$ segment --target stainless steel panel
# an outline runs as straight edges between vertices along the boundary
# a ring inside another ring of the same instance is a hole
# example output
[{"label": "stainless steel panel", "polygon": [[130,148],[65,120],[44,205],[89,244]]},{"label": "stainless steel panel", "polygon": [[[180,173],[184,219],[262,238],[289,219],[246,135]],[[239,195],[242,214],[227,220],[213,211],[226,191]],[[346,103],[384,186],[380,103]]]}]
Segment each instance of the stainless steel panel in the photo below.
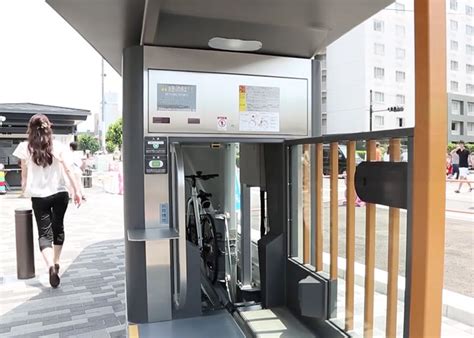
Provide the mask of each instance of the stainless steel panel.
[{"label": "stainless steel panel", "polygon": [[[311,103],[310,92],[311,70],[311,61],[302,59],[222,52],[144,46],[144,85],[147,89],[144,100],[145,131],[148,135],[161,134],[186,135],[193,134],[200,137],[224,137],[237,136],[241,138],[255,137],[262,138],[282,137],[287,138],[310,136],[311,115],[310,111]],[[273,87],[280,87],[280,130],[265,132],[240,131],[239,94],[239,85]],[[157,83],[193,85],[197,86],[196,112],[158,112],[157,107]],[[170,124],[152,124],[153,117],[170,117]],[[219,129],[217,123],[220,116],[227,117],[227,130]],[[200,118],[200,124],[188,124],[188,118]]]},{"label": "stainless steel panel", "polygon": [[170,240],[158,241],[145,242],[146,256],[147,303],[148,309],[148,322],[154,322],[172,320],[171,289],[171,284],[170,267],[171,263],[170,256]]},{"label": "stainless steel panel", "polygon": [[167,227],[161,228],[136,229],[128,230],[127,234],[129,241],[147,241],[166,240],[175,239],[179,237],[179,233],[174,229]]},{"label": "stainless steel panel", "polygon": [[[259,137],[266,135],[283,135],[308,136],[308,79],[253,76],[229,74],[220,74],[193,72],[149,70],[148,97],[148,131],[156,133],[172,133],[215,134],[225,135],[234,134],[259,135]],[[274,87],[279,89],[279,113],[273,113],[279,120],[279,128],[271,130],[247,131],[243,130],[242,119],[243,113],[239,112],[239,85],[262,87]],[[157,102],[158,84],[196,85],[196,111],[161,111],[157,109]],[[154,123],[154,119],[164,119],[168,119],[169,123]],[[217,121],[225,119],[226,127],[220,127]],[[198,124],[190,123],[189,119],[199,120]]]}]

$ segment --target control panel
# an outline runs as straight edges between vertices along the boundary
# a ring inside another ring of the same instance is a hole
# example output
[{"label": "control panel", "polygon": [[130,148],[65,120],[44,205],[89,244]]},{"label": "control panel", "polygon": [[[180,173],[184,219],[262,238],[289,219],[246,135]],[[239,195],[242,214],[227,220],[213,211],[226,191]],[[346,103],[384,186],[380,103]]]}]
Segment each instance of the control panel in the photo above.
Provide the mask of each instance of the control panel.
[{"label": "control panel", "polygon": [[166,137],[144,137],[144,162],[145,174],[168,174],[168,141]]}]

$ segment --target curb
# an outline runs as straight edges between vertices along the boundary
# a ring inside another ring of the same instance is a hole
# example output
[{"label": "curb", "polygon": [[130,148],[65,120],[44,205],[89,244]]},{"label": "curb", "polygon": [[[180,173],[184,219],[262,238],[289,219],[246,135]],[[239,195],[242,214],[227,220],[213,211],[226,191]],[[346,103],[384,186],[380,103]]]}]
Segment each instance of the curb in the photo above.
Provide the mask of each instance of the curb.
[{"label": "curb", "polygon": [[[451,291],[443,289],[442,315],[448,318],[472,327],[474,326],[474,298]],[[374,275],[375,291],[376,292],[386,295],[387,293],[387,288],[388,272],[379,269],[375,269]],[[354,271],[355,269],[355,284],[363,287],[365,279],[365,265],[355,262]],[[405,292],[405,277],[399,276],[398,279],[398,300],[404,302]],[[345,280],[345,271],[346,261],[344,258],[338,257],[338,277]],[[327,253],[323,253],[323,262],[325,270],[329,270],[330,255]]]}]

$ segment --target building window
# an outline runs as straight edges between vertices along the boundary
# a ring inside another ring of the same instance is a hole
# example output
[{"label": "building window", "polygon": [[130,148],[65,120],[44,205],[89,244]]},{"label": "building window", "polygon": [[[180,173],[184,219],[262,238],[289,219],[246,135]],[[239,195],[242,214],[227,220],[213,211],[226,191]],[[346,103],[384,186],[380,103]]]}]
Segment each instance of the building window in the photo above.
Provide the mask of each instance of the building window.
[{"label": "building window", "polygon": [[397,94],[396,97],[396,103],[399,105],[401,105],[405,104],[405,95]]},{"label": "building window", "polygon": [[459,88],[458,87],[458,82],[456,81],[450,81],[450,85],[451,91],[453,91],[457,92]]},{"label": "building window", "polygon": [[462,123],[457,121],[453,121],[451,124],[451,134],[454,135],[461,135]]},{"label": "building window", "polygon": [[458,50],[458,42],[454,40],[451,40],[450,43],[450,49],[454,51],[454,50]]},{"label": "building window", "polygon": [[467,115],[472,116],[474,116],[474,102],[468,102],[467,105]]},{"label": "building window", "polygon": [[450,0],[450,9],[455,11],[456,9],[457,11],[458,5],[457,0]]},{"label": "building window", "polygon": [[461,102],[457,100],[452,100],[451,105],[451,114],[456,115],[461,115]]},{"label": "building window", "polygon": [[469,75],[470,74],[474,73],[474,65],[468,64],[466,64],[466,71]]},{"label": "building window", "polygon": [[450,20],[450,29],[453,31],[457,31],[458,29],[458,22],[454,20]]},{"label": "building window", "polygon": [[474,136],[474,123],[472,122],[467,122],[467,132],[466,134],[470,136]]},{"label": "building window", "polygon": [[474,46],[472,45],[467,44],[466,47],[466,53],[469,55],[473,55],[474,53]]},{"label": "building window", "polygon": [[459,65],[457,61],[452,61],[451,60],[450,65],[451,70],[456,71],[458,70]]},{"label": "building window", "polygon": [[397,123],[398,127],[404,127],[405,124],[404,119],[403,117],[397,117]]},{"label": "building window", "polygon": [[466,93],[469,94],[474,94],[474,85],[472,84],[466,84]]},{"label": "building window", "polygon": [[405,49],[401,48],[396,48],[396,58],[399,59],[404,59],[405,57]]},{"label": "building window", "polygon": [[384,32],[382,31],[384,31],[384,22],[381,20],[374,20],[374,31]]},{"label": "building window", "polygon": [[466,15],[471,16],[473,16],[474,10],[474,8],[472,6],[466,5]]},{"label": "building window", "polygon": [[466,34],[471,36],[474,35],[474,26],[468,25],[466,25]]},{"label": "building window", "polygon": [[404,82],[405,80],[405,72],[401,71],[396,71],[396,82]]},{"label": "building window", "polygon": [[384,93],[382,92],[375,91],[374,94],[374,101],[379,103],[383,103],[384,101]]},{"label": "building window", "polygon": [[374,54],[377,55],[382,55],[382,57],[385,53],[385,51],[384,44],[376,43],[374,43]]},{"label": "building window", "polygon": [[374,78],[377,79],[384,79],[384,68],[376,67],[374,67]]},{"label": "building window", "polygon": [[406,31],[405,26],[401,25],[396,25],[396,36],[401,37],[405,37],[406,33]]},{"label": "building window", "polygon": [[396,1],[395,5],[395,9],[397,12],[398,13],[405,11],[405,5],[400,3],[397,3]]},{"label": "building window", "polygon": [[380,127],[384,126],[384,116],[375,116],[375,125]]}]

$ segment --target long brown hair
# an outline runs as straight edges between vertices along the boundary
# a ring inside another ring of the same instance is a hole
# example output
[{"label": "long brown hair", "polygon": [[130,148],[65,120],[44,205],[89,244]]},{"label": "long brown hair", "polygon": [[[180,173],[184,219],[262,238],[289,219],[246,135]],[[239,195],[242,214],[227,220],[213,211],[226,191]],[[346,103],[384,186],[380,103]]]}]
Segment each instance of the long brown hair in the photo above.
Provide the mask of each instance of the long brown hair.
[{"label": "long brown hair", "polygon": [[32,156],[33,162],[39,166],[44,167],[51,165],[53,161],[52,148],[53,143],[52,140],[52,133],[51,124],[46,115],[41,114],[37,114],[32,116],[29,122],[28,129],[28,148]]}]

